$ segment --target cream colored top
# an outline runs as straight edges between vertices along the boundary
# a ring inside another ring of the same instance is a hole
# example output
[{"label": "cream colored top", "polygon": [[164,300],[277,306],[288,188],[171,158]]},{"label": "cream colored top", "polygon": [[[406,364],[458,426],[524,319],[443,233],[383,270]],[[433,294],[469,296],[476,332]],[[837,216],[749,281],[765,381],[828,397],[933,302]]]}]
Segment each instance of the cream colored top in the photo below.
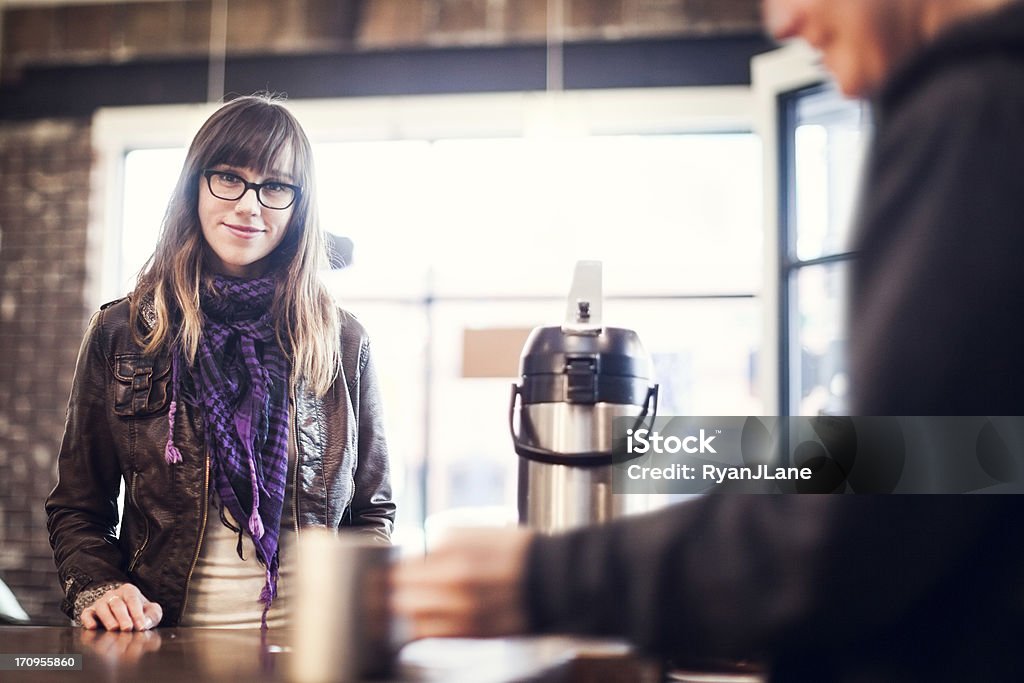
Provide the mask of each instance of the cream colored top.
[{"label": "cream colored top", "polygon": [[[178,625],[192,627],[223,628],[261,628],[264,604],[258,601],[267,577],[265,569],[257,560],[254,544],[247,531],[243,534],[243,561],[237,554],[238,535],[220,521],[219,513],[211,504],[197,562],[189,583],[187,605]],[[267,614],[268,628],[283,628],[289,625],[288,605],[295,568],[294,479],[295,454],[293,440],[289,437],[289,457],[287,481],[279,542],[279,575],[277,585],[278,595]],[[234,526],[241,526],[226,509],[225,516]]]}]

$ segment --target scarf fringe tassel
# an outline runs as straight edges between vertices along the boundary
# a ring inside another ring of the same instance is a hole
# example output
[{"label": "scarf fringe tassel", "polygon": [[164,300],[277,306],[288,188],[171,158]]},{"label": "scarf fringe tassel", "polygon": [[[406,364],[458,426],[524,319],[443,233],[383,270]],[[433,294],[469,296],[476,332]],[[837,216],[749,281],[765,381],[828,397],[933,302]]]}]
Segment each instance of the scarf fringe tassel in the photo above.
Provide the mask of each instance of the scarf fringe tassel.
[{"label": "scarf fringe tassel", "polygon": [[178,387],[178,358],[177,353],[172,353],[172,358],[171,362],[172,368],[171,387],[172,399],[170,403],[168,414],[169,429],[168,430],[168,437],[165,449],[165,459],[168,464],[174,464],[182,462],[182,456],[180,451],[174,443],[174,429],[177,409]]}]

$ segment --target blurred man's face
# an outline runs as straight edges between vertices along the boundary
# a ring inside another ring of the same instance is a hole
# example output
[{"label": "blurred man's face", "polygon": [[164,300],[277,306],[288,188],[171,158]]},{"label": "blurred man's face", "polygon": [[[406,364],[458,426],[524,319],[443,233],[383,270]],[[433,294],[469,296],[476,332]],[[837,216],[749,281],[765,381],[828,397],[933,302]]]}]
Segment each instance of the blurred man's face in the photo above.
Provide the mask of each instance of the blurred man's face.
[{"label": "blurred man's face", "polygon": [[766,29],[776,40],[801,37],[820,53],[825,65],[833,74],[840,88],[846,95],[859,97],[870,96],[879,87],[894,65],[914,44],[918,30],[913,29],[914,14],[921,4],[905,0],[763,0]]}]

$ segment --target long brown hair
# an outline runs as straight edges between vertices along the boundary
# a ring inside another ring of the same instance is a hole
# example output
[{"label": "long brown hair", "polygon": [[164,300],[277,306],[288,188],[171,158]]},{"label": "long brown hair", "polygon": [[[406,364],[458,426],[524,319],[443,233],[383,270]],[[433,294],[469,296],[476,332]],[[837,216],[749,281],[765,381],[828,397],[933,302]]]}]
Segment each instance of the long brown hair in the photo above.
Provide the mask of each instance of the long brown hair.
[{"label": "long brown hair", "polygon": [[131,300],[132,321],[140,321],[140,304],[151,299],[155,310],[155,325],[140,339],[146,353],[154,353],[166,344],[180,344],[189,363],[193,363],[203,329],[199,295],[203,279],[212,275],[204,269],[206,247],[197,210],[202,170],[221,164],[269,171],[284,152],[292,150],[292,178],[301,189],[284,237],[270,257],[271,269],[279,283],[271,309],[279,345],[293,357],[293,380],[300,376],[317,395],[324,396],[335,379],[340,361],[340,340],[337,308],[318,276],[318,270],[327,268],[326,241],[319,224],[313,176],[313,162],[311,144],[297,120],[279,101],[270,96],[256,95],[237,98],[219,108],[203,125],[192,142],[164,218],[156,249],[142,270]]}]

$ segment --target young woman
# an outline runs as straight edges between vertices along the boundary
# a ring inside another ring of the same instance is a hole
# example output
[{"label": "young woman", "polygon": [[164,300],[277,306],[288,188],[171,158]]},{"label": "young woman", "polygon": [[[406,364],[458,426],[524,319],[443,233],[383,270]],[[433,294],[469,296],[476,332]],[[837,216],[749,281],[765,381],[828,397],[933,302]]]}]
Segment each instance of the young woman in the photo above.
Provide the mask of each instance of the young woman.
[{"label": "young woman", "polygon": [[[284,623],[283,598],[294,557],[294,536],[307,526],[352,527],[387,544],[394,519],[379,395],[365,331],[353,317],[338,310],[316,274],[326,263],[325,237],[318,225],[310,143],[298,122],[278,101],[255,95],[236,99],[220,108],[204,124],[193,141],[169,205],[158,245],[130,297],[104,305],[92,318],[80,352],[58,464],[58,483],[46,502],[50,538],[66,598],[62,609],[88,629],[135,630],[167,625],[242,627]],[[124,513],[118,533],[117,497],[124,479]]]}]

